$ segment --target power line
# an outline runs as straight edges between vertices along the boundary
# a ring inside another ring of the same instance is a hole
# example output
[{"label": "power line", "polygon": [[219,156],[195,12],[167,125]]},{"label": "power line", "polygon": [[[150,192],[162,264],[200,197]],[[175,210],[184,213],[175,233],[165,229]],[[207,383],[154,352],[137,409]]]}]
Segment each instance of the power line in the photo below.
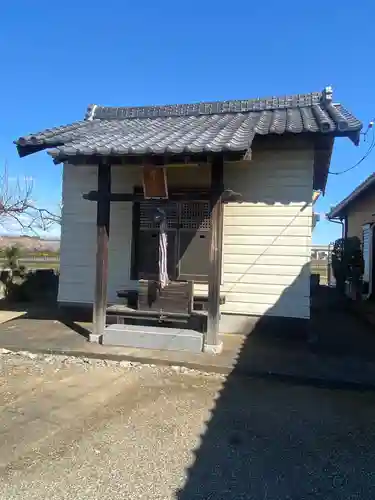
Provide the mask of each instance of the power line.
[{"label": "power line", "polygon": [[358,166],[366,159],[367,159],[373,150],[375,146],[375,135],[373,129],[372,131],[372,140],[370,145],[368,149],[361,159],[355,163],[355,164],[348,168],[342,171],[336,172],[329,172],[329,174],[334,175],[340,175],[352,170]]},{"label": "power line", "polygon": [[372,140],[370,145],[368,149],[361,159],[355,163],[355,164],[348,168],[342,171],[336,172],[328,172],[328,174],[335,175],[340,175],[352,170],[358,166],[366,159],[367,159],[375,147],[375,136],[373,126],[374,121],[371,121],[368,126],[368,127],[366,131],[363,135],[366,137],[370,129],[372,132]]}]

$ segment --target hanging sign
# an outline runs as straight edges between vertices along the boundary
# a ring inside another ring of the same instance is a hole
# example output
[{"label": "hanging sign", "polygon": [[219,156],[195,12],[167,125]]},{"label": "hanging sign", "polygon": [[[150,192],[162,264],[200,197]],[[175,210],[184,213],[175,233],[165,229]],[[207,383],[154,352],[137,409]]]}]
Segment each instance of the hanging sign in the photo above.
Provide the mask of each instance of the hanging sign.
[{"label": "hanging sign", "polygon": [[144,199],[168,199],[167,175],[165,167],[157,167],[153,165],[148,166],[142,166],[143,175],[142,184],[143,182]]}]

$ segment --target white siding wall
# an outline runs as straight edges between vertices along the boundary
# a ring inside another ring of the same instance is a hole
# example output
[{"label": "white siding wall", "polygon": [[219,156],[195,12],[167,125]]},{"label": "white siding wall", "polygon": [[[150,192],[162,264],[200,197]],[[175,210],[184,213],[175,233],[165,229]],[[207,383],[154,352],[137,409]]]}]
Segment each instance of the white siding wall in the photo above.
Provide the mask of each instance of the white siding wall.
[{"label": "white siding wall", "polygon": [[[222,309],[223,313],[254,315],[264,314],[305,318],[309,318],[309,265],[311,244],[313,155],[313,150],[259,152],[249,165],[225,165],[225,187],[241,192],[245,202],[228,204],[224,209],[224,242],[222,291],[226,297],[226,302]],[[82,200],[82,194],[97,187],[97,168],[89,166],[76,167],[67,165],[64,169],[63,184],[63,224],[61,248],[61,271],[59,300],[63,302],[92,302],[94,293],[96,238],[96,203]],[[116,302],[116,290],[132,285],[130,278],[132,211],[131,203],[112,203],[111,211],[108,301]],[[140,171],[135,167],[113,167],[112,190],[119,192],[130,192],[140,181]],[[195,289],[207,292],[207,286],[197,284]],[[174,169],[169,180],[174,183],[172,177],[181,169]],[[204,184],[208,183],[205,172],[204,179]]]},{"label": "white siding wall", "polygon": [[[96,232],[96,203],[84,200],[81,195],[97,188],[97,166],[79,166],[65,165],[63,175],[63,201],[60,274],[59,301],[73,303],[92,303],[94,297],[95,281]],[[108,302],[116,302],[116,290],[131,286],[130,277],[131,253],[132,203],[122,202],[115,202],[111,207],[109,254]],[[135,167],[112,167],[112,191],[117,192],[131,192],[137,180],[138,171]]]},{"label": "white siding wall", "polygon": [[224,211],[223,281],[222,289],[226,297],[226,303],[222,308],[222,312],[256,315],[266,315],[306,318],[310,316],[310,271],[309,266],[311,246],[313,151],[307,150],[298,151],[267,152],[256,155],[248,168],[225,166],[225,186],[243,194],[244,204],[234,203],[225,206]]},{"label": "white siding wall", "polygon": [[82,193],[97,189],[97,169],[90,166],[84,166],[76,167],[64,164],[63,175],[63,185],[62,200],[63,204],[62,215],[61,249],[60,264],[60,276],[58,300],[62,302],[87,302],[92,301],[94,294],[93,290],[95,267],[96,231],[96,204],[82,199]]}]

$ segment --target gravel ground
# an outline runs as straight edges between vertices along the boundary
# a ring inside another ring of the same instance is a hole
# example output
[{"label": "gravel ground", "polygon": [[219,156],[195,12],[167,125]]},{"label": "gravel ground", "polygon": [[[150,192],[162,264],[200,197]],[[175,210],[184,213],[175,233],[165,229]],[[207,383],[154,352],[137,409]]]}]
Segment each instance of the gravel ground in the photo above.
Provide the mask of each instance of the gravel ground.
[{"label": "gravel ground", "polygon": [[373,469],[375,393],[326,389],[216,375],[210,375],[184,369],[144,366],[127,362],[108,362],[50,356],[41,357],[23,353],[16,355],[2,350],[0,354],[0,388],[2,400],[0,419],[0,500],[33,499],[63,500],[150,499],[300,499],[304,498],[333,499],[367,499],[375,497],[375,478]]}]

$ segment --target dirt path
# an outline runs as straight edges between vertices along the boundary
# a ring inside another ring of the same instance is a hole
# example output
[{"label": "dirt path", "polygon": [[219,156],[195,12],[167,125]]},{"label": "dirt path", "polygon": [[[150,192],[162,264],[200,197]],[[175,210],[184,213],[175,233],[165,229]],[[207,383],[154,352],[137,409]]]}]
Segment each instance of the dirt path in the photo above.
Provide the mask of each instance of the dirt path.
[{"label": "dirt path", "polygon": [[31,359],[8,355],[0,357],[0,394],[2,405],[0,416],[0,499],[5,500],[46,498],[50,500],[101,499],[243,499],[356,498],[360,500],[372,498],[375,492],[373,469],[375,394],[322,389],[228,377],[227,381],[221,376],[153,367],[71,361]]}]

